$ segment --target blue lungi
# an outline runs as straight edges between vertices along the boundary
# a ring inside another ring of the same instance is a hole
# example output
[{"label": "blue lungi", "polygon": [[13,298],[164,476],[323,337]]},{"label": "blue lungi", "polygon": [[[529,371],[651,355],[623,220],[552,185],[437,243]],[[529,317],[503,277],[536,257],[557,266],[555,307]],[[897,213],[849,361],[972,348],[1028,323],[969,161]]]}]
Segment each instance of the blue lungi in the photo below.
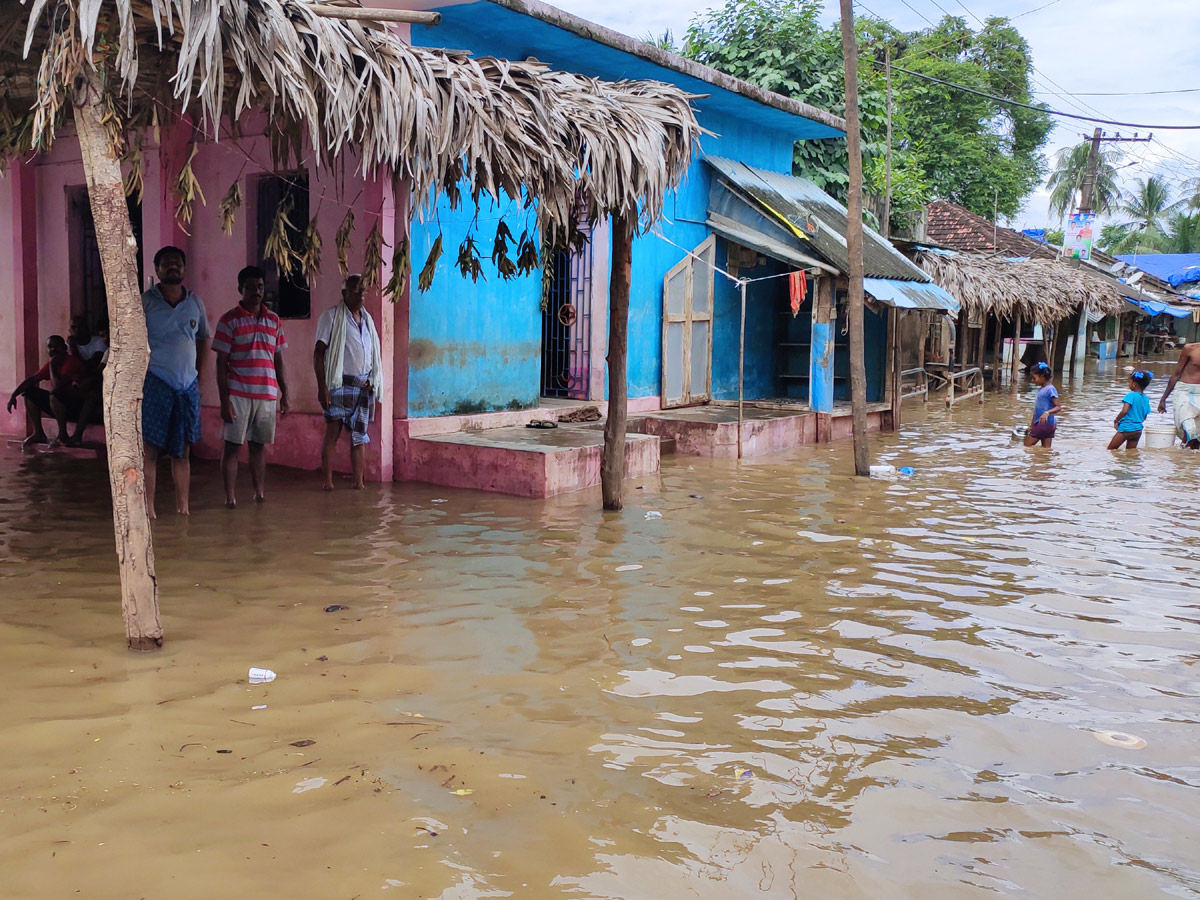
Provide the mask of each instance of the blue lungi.
[{"label": "blue lungi", "polygon": [[184,389],[176,390],[156,375],[148,373],[145,380],[143,395],[143,439],[145,443],[160,448],[170,457],[181,458],[187,445],[199,441],[201,437],[200,398],[197,379]]}]

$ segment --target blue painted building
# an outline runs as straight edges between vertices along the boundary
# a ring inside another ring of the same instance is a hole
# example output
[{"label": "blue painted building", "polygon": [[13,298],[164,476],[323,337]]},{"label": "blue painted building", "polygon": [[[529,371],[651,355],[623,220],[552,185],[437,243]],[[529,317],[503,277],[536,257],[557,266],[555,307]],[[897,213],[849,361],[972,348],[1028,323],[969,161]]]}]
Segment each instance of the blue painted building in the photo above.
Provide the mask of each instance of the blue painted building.
[{"label": "blue painted building", "polygon": [[[737,398],[742,293],[733,278],[759,279],[747,288],[745,397],[791,399],[828,413],[835,399],[848,398],[848,367],[835,293],[844,270],[845,210],[809,183],[790,177],[795,141],[840,138],[843,124],[837,117],[737,80],[532,0],[478,0],[434,6],[443,18],[437,27],[412,26],[411,39],[415,45],[467,50],[476,56],[542,60],[554,68],[610,80],[633,79],[669,82],[695,93],[699,122],[707,130],[698,159],[667,204],[664,221],[633,244],[629,326],[628,382],[631,409],[653,409]],[[502,280],[487,259],[497,220],[504,215],[514,235],[534,227],[533,214],[515,207],[451,210],[444,204],[411,228],[413,267],[419,270],[439,233],[445,248],[430,292],[412,291],[408,318],[409,364],[407,415],[410,419],[538,407],[546,397],[604,400],[609,262],[609,224],[598,224],[585,251],[544,261],[553,276]],[[880,237],[868,240],[877,278],[923,286],[908,298],[888,287],[879,301],[899,306],[944,308],[954,303]],[[867,315],[869,396],[882,400],[886,381],[887,311],[882,309]],[[789,318],[789,272],[800,267],[826,285],[827,299],[822,312],[816,283],[800,315]],[[483,280],[473,284],[454,269],[455,249],[466,236],[475,236],[484,257]],[[767,173],[777,178],[774,196],[787,195],[790,205],[783,212],[767,207],[745,187]],[[806,234],[789,217],[820,222],[820,235]]]}]

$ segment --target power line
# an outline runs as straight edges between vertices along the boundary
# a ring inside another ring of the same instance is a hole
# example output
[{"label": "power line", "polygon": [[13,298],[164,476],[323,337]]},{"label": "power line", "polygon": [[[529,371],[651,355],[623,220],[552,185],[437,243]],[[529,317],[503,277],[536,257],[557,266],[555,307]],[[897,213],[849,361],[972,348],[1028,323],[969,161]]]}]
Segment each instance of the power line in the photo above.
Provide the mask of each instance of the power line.
[{"label": "power line", "polygon": [[927,81],[956,89],[988,99],[998,103],[1045,113],[1051,115],[1105,125],[1146,130],[1200,130],[1200,125],[1150,125],[1119,121],[1055,110],[1046,106],[1026,103],[996,96],[980,90],[909,70],[893,64],[892,69]]},{"label": "power line", "polygon": [[1010,22],[1011,21],[1042,10],[1063,1],[1061,0],[1050,0],[1050,2],[1044,4],[1009,17]]},{"label": "power line", "polygon": [[1086,97],[1090,96],[1097,97],[1118,97],[1164,95],[1173,94],[1196,93],[1200,92],[1200,88],[1190,88],[1186,89],[1177,89],[1122,92],[1074,92],[1064,91],[1060,94],[1050,91],[1040,91],[1036,93],[1046,93],[1059,96]]}]

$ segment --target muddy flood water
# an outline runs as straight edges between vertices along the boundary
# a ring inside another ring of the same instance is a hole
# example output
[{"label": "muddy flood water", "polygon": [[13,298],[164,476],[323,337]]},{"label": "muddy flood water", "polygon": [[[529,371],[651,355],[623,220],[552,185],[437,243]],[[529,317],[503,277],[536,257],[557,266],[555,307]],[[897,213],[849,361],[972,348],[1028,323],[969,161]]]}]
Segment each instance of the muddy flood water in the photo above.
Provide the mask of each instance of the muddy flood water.
[{"label": "muddy flood water", "polygon": [[[817,447],[739,464],[668,457],[660,477],[630,482],[625,512],[602,517],[597,492],[542,502],[407,484],[322,495],[314,476],[273,471],[269,503],[225,512],[214,465],[198,465],[190,522],[163,513],[155,532],[167,642],[160,654],[135,656],[124,649],[104,471],[100,463],[0,454],[0,685],[0,896],[15,898],[621,898],[1135,898],[1200,896],[1200,457],[1180,450],[1114,454],[1103,449],[1124,387],[1119,373],[1062,389],[1068,409],[1053,451],[1028,451],[1010,442],[1009,429],[1033,409],[1029,387],[954,409],[910,407],[904,433],[877,438],[874,457],[917,469],[901,482],[852,480],[850,446]],[[273,668],[275,683],[248,685],[249,666]]]}]

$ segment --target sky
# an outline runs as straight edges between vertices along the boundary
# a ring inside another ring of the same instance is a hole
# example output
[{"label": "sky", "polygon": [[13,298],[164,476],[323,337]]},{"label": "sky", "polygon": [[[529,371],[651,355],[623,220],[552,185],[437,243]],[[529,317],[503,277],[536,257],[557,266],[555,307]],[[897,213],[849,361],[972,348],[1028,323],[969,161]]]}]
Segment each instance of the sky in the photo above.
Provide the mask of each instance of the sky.
[{"label": "sky", "polygon": [[[963,16],[975,30],[990,16],[1009,16],[1031,46],[1035,71],[1033,77],[1038,99],[1061,111],[1144,125],[1200,125],[1200,2],[1196,0],[888,0],[867,0],[865,5],[855,2],[856,15],[876,14],[906,32],[928,27],[948,13]],[[715,5],[701,0],[551,0],[555,6],[638,38],[670,29],[679,42],[694,14]],[[1124,144],[1126,155],[1121,175],[1125,186],[1153,174],[1162,175],[1177,193],[1189,178],[1200,178],[1200,130],[1173,131],[1157,129],[1152,143]],[[1079,142],[1096,127],[1096,123],[1058,118],[1045,153],[1052,163],[1055,151]],[[1016,228],[1053,226],[1047,208],[1048,192],[1039,189],[1009,224]],[[1198,88],[1194,93],[1130,96],[1082,96],[1086,94],[1119,94]],[[1143,138],[1152,129],[1104,126],[1106,134],[1131,136],[1136,129]],[[827,21],[836,21],[838,5],[836,0],[824,0]]]}]

